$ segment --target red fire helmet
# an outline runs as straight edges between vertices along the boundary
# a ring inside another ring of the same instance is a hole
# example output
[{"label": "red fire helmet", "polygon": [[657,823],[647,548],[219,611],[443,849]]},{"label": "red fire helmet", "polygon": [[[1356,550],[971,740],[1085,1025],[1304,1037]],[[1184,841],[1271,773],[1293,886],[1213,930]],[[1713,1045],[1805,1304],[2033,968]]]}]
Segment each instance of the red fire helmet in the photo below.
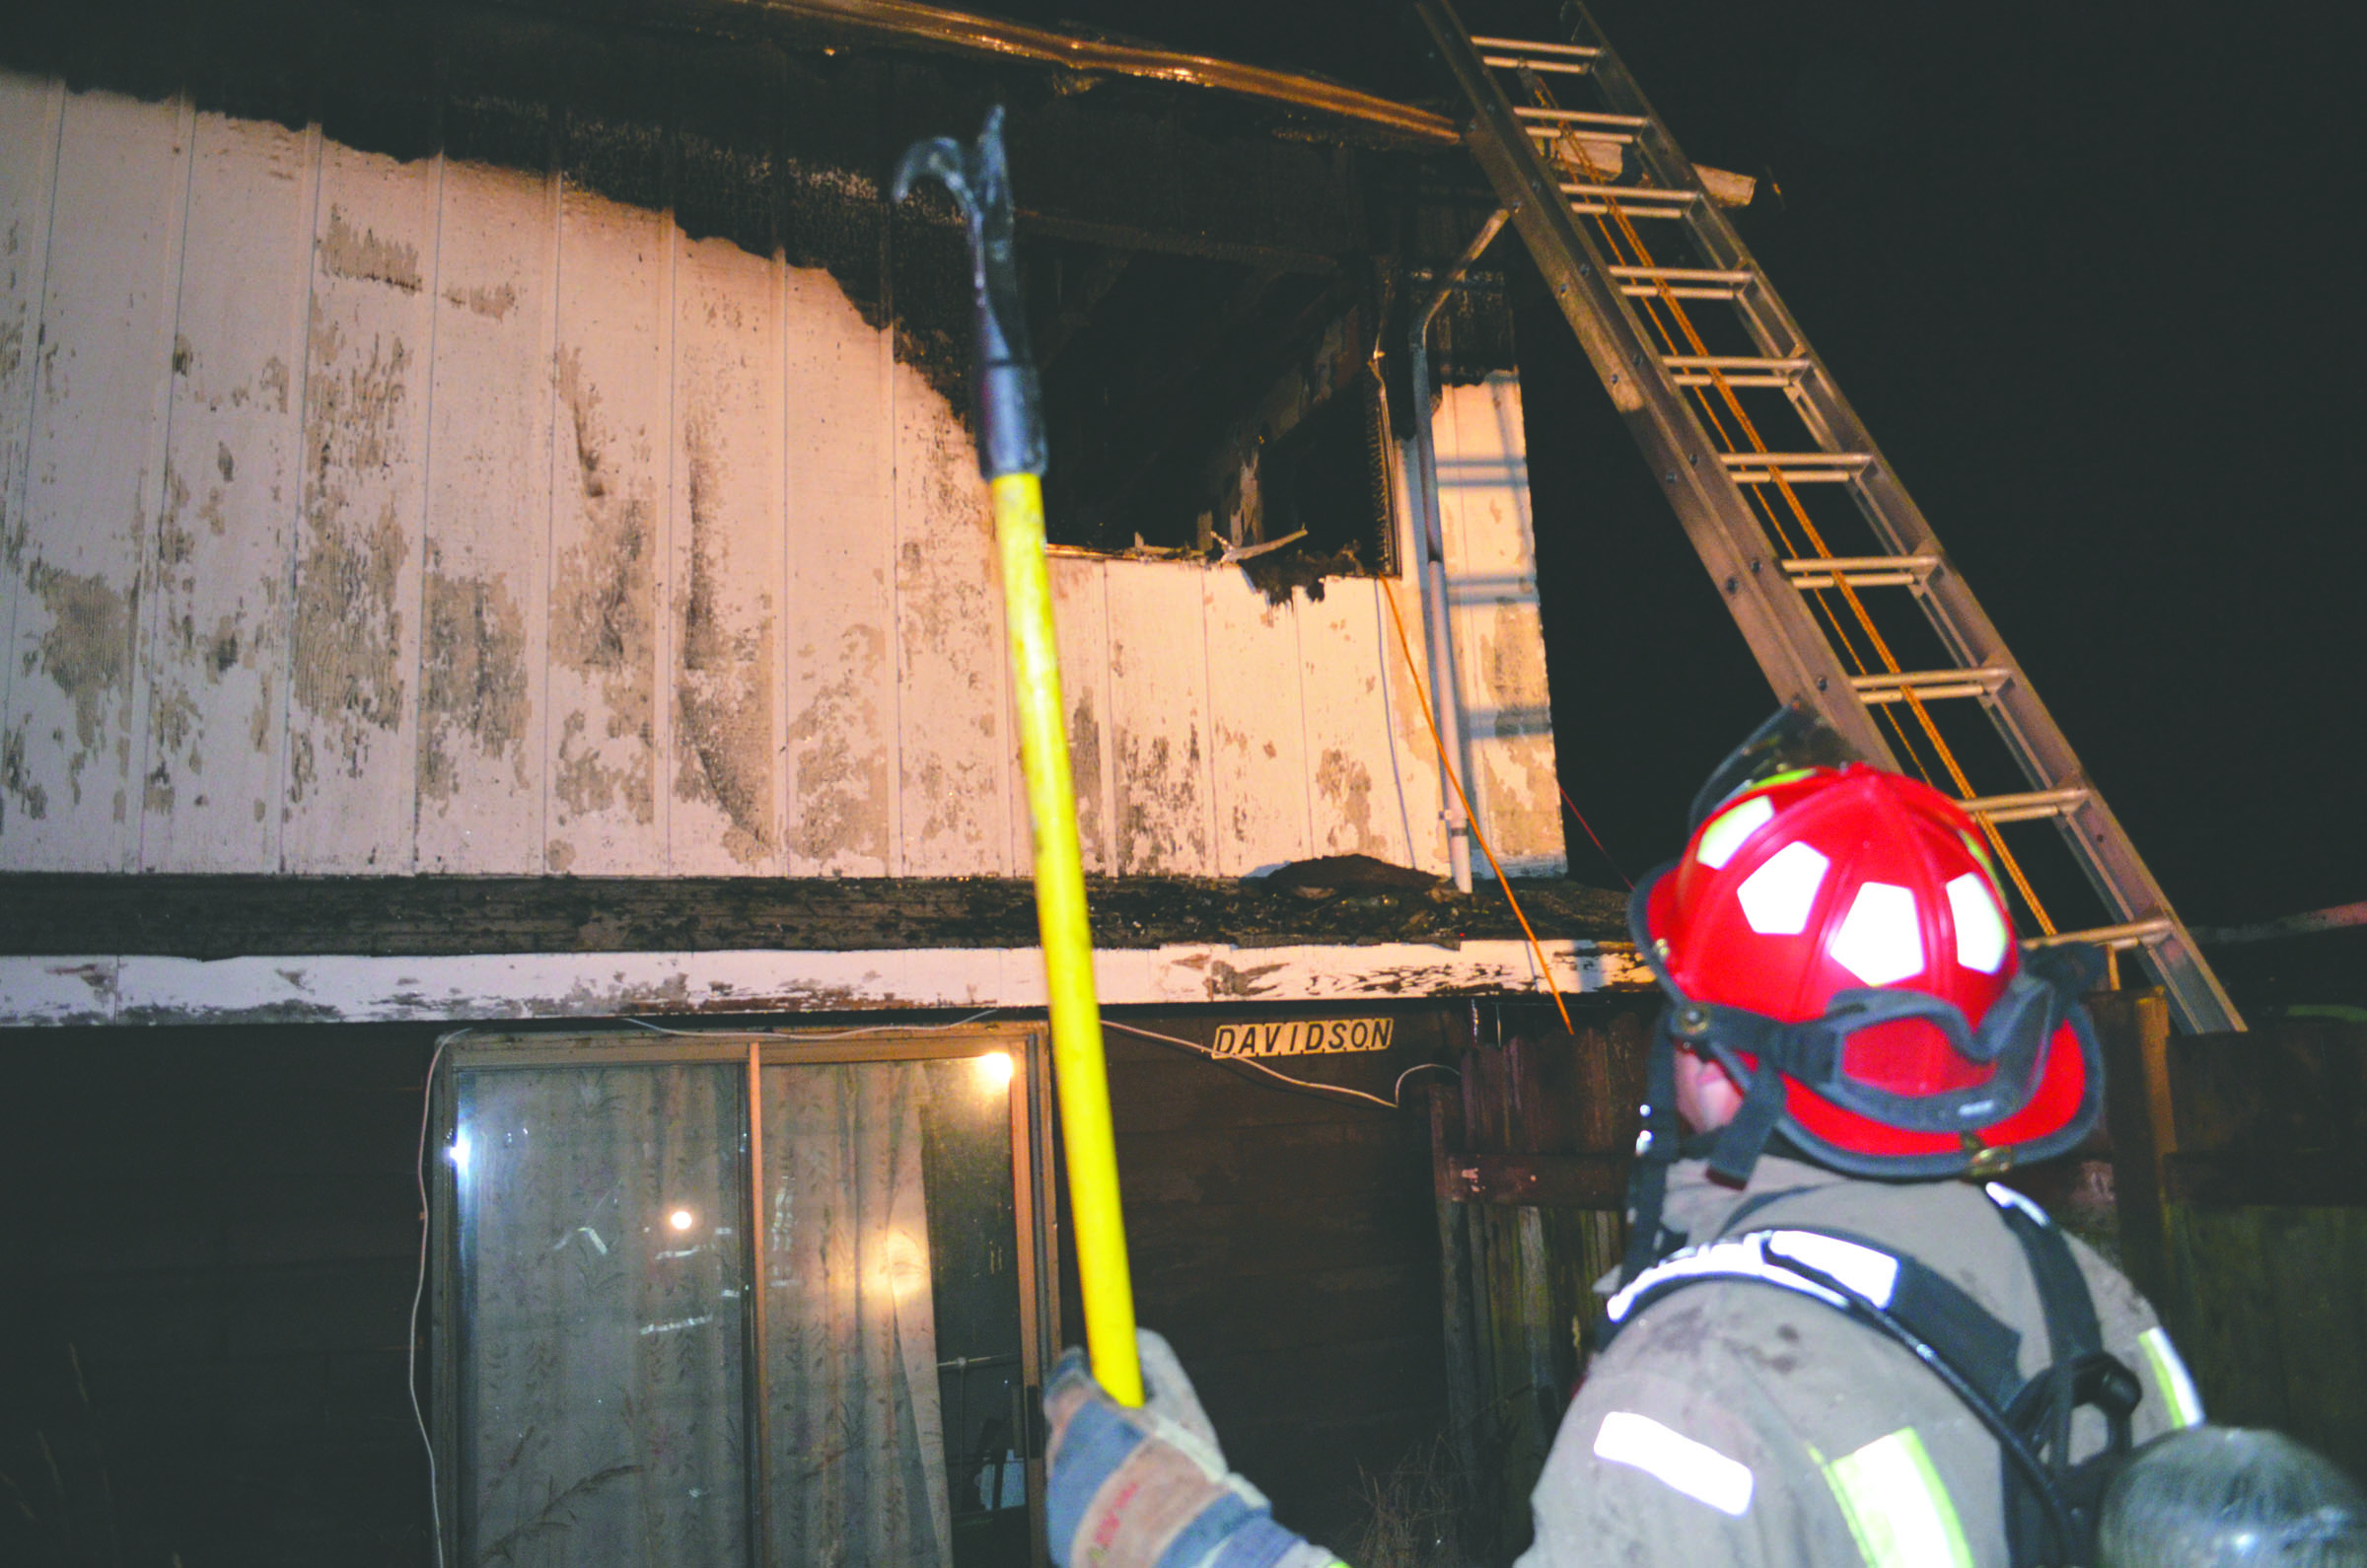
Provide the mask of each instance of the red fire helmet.
[{"label": "red fire helmet", "polygon": [[1858,762],[1778,770],[1709,807],[1677,862],[1639,888],[1632,913],[1639,945],[1673,1001],[1662,1023],[1672,1041],[1713,1055],[1747,1090],[1768,1065],[1781,1074],[1781,1104],[1764,1084],[1735,1130],[1750,1146],[1720,1165],[1745,1172],[1770,1130],[1821,1162],[1865,1175],[1931,1176],[1989,1171],[2069,1148],[2091,1127],[2102,1106],[2101,1059],[2078,994],[2090,975],[2085,955],[2020,954],[1987,850],[1962,809],[1927,785]]}]

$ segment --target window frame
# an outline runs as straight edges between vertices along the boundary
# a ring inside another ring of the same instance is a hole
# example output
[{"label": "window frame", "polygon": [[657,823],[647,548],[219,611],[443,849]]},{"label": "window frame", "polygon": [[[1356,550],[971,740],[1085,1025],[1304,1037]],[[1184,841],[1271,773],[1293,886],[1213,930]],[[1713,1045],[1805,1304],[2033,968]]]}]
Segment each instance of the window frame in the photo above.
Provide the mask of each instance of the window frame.
[{"label": "window frame", "polygon": [[[563,1067],[744,1063],[740,1150],[751,1217],[763,1213],[762,1071],[765,1067],[967,1059],[1002,1048],[1014,1057],[1009,1103],[1023,1388],[1040,1391],[1059,1346],[1057,1202],[1048,1187],[1055,1161],[1048,1040],[1041,1021],[959,1025],[762,1031],[682,1028],[495,1033],[463,1030],[439,1038],[429,1095],[432,1149],[423,1149],[430,1224],[423,1246],[429,1318],[431,1429],[435,1498],[443,1549],[456,1560],[460,1547],[461,1339],[456,1285],[461,1265],[457,1172],[444,1154],[456,1137],[459,1072]],[[770,1452],[763,1290],[754,1289],[746,1315],[744,1411],[752,1456],[748,1512],[756,1568],[768,1568],[769,1505],[765,1468]],[[1024,1448],[1033,1563],[1040,1568],[1049,1563],[1044,1508],[1045,1463],[1033,1410]],[[761,1228],[752,1220],[743,1230],[746,1277],[759,1279],[753,1253]]]}]

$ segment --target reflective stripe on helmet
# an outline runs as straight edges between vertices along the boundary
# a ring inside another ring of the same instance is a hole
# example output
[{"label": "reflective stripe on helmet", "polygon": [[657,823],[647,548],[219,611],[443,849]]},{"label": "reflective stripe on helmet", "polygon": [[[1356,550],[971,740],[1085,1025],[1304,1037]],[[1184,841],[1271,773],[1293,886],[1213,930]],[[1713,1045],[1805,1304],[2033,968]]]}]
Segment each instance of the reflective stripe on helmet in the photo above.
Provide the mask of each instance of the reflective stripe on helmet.
[{"label": "reflective stripe on helmet", "polygon": [[1953,918],[1958,962],[1984,974],[1995,974],[2003,964],[2011,943],[2010,931],[1984,877],[1970,871],[1948,882],[1945,888]]},{"label": "reflective stripe on helmet", "polygon": [[2181,1428],[2198,1425],[2204,1418],[2203,1405],[2189,1374],[2164,1328],[2157,1326],[2140,1333],[2138,1344],[2143,1351],[2147,1367],[2160,1393],[2173,1425]]},{"label": "reflective stripe on helmet", "polygon": [[1760,865],[1740,886],[1735,894],[1753,931],[1762,935],[1798,935],[1806,929],[1817,895],[1831,861],[1806,842],[1795,842],[1782,848]]},{"label": "reflective stripe on helmet", "polygon": [[1648,1416],[1626,1410],[1607,1413],[1592,1448],[1598,1459],[1639,1469],[1683,1494],[1737,1519],[1748,1511],[1756,1480],[1749,1467]]},{"label": "reflective stripe on helmet", "polygon": [[1823,1473],[1852,1532],[1867,1568],[1973,1568],[1974,1560],[1958,1513],[1921,1438],[1907,1426],[1823,1466]]},{"label": "reflective stripe on helmet", "polygon": [[1845,917],[1826,947],[1830,958],[1870,986],[1886,986],[1923,972],[1926,962],[1913,891],[1899,885],[1869,881],[1860,887]]},{"label": "reflective stripe on helmet", "polygon": [[1722,868],[1752,834],[1774,818],[1774,805],[1763,795],[1757,795],[1744,801],[1711,821],[1702,831],[1695,849],[1695,858],[1703,865],[1713,869]]}]

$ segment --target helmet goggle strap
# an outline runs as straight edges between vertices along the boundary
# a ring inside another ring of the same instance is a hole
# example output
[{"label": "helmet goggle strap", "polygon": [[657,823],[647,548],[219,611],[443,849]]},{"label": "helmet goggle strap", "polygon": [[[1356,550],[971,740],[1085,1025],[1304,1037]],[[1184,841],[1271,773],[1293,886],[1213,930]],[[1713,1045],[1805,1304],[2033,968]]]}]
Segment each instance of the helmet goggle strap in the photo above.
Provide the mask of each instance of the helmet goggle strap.
[{"label": "helmet goggle strap", "polygon": [[1780,708],[1720,763],[1692,800],[1688,828],[1695,829],[1730,799],[1776,776],[1814,767],[1836,769],[1865,760],[1838,733],[1797,701]]},{"label": "helmet goggle strap", "polygon": [[[1778,1132],[1823,1163],[1867,1174],[1943,1175],[1966,1169],[1973,1154],[1899,1157],[1852,1155],[1809,1134],[1787,1115],[1784,1079],[1791,1079],[1842,1110],[1901,1131],[1958,1135],[1969,1152],[1979,1148],[1973,1133],[2021,1111],[2040,1085],[2047,1045],[2063,1022],[2071,1023],[2091,1063],[2099,1056],[2080,996],[2101,972],[2100,956],[2080,944],[2033,952],[1975,1029],[1953,1003],[1920,991],[1897,988],[1842,990],[1818,1018],[1790,1024],[1751,1010],[1695,1001],[1677,984],[1645,919],[1652,891],[1671,868],[1663,866],[1640,884],[1629,904],[1630,936],[1670,1000],[1654,1041],[1656,1053],[1684,1046],[1712,1056],[1745,1091],[1742,1106],[1716,1137],[1710,1167],[1715,1177],[1738,1185],[1746,1181],[1769,1139]],[[1847,1076],[1847,1041],[1860,1032],[1908,1021],[1939,1029],[1959,1056],[1995,1068],[1983,1083],[1920,1096],[1895,1092]],[[2085,1113],[2067,1130],[2044,1141],[2044,1154],[2077,1141],[2094,1117]]]}]

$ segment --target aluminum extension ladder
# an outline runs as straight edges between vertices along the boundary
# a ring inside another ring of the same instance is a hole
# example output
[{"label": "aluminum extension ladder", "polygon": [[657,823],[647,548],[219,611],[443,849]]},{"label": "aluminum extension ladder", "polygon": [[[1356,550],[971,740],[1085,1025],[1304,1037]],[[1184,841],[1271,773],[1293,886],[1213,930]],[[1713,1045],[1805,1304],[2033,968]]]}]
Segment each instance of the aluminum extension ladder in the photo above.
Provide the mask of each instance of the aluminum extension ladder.
[{"label": "aluminum extension ladder", "polygon": [[[1940,746],[1931,710],[1969,701],[1983,709],[2030,789],[1978,795],[1952,762],[1967,811],[1987,823],[2052,819],[2116,924],[2033,940],[2083,941],[2139,954],[2188,1032],[2242,1030],[2243,1022],[2178,915],[1917,508],[1670,133],[1580,5],[1571,42],[1470,36],[1447,0],[1415,0],[1415,7],[1470,111],[1459,128],[1671,502],[1775,692],[1807,703],[1866,755],[1903,763],[1874,709],[1910,714]],[[1843,491],[1853,502],[1872,550],[1845,556],[1785,540],[1771,491],[1808,524],[1797,497],[1811,486],[1822,499]],[[1770,450],[1757,434],[1739,451],[1706,394],[1687,392],[1714,385],[1730,412],[1742,414],[1739,389],[1771,390],[1789,404],[1811,450]],[[1901,589],[1914,601],[1942,652],[1942,668],[1901,669],[1861,606]],[[1732,319],[1709,322],[1735,353],[1704,353],[1705,341],[1678,342],[1655,331],[1700,305],[1731,307]],[[1686,266],[1624,264],[1609,248],[1611,223],[1631,237],[1649,229]],[[1858,615],[1880,661],[1851,644],[1830,599],[1837,593]],[[1596,107],[1563,107],[1563,93],[1590,98]]]}]

